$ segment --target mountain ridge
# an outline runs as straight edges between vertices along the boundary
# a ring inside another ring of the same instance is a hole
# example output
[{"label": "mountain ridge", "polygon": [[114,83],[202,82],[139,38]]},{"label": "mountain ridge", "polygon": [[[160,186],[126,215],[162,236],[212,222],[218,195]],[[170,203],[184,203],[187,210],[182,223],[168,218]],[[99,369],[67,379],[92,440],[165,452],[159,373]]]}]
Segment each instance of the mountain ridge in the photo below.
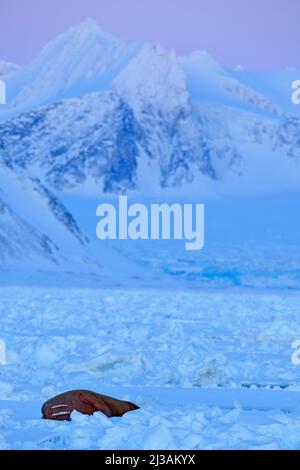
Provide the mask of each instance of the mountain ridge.
[{"label": "mountain ridge", "polygon": [[[177,197],[183,192],[196,197],[208,194],[223,195],[293,190],[300,185],[300,118],[289,111],[289,107],[274,93],[267,94],[256,76],[251,77],[242,71],[225,70],[205,52],[196,52],[187,57],[181,57],[157,44],[127,44],[102,31],[93,20],[89,20],[53,40],[31,64],[4,75],[8,92],[8,105],[0,107],[0,184],[1,190],[0,255],[6,264],[5,250],[14,258],[26,258],[26,253],[63,269],[81,269],[97,273],[116,256],[121,264],[120,256],[112,251],[106,256],[96,253],[97,249],[81,229],[77,220],[62,202],[65,194],[84,196],[86,189],[99,198],[109,195],[130,194],[148,195],[173,193]],[[21,243],[24,236],[24,250],[17,248],[16,242]],[[9,230],[13,235],[9,241]]]}]

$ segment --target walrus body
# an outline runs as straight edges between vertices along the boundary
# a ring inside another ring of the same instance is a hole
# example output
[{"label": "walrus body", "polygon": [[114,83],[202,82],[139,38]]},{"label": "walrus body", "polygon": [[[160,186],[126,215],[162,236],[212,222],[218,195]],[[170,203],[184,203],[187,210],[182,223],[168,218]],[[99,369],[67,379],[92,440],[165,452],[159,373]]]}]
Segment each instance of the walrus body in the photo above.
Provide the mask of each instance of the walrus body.
[{"label": "walrus body", "polygon": [[56,396],[45,403],[42,408],[43,419],[60,420],[58,421],[71,420],[71,413],[75,410],[84,414],[89,415],[100,411],[108,417],[120,417],[127,412],[139,409],[139,407],[132,403],[115,399],[111,397],[86,390],[76,390],[72,391],[69,391]]}]

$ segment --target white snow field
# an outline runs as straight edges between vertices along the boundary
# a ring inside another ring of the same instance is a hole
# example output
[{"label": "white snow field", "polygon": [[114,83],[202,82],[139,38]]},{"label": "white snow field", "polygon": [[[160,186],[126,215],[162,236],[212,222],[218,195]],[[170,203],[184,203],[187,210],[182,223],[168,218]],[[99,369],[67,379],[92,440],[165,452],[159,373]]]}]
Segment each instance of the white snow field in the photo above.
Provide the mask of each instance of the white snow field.
[{"label": "white snow field", "polygon": [[[82,288],[4,287],[0,288],[0,331],[7,348],[7,364],[0,366],[0,449],[263,449],[300,449],[300,366],[291,364],[292,342],[300,337],[299,311],[300,307],[300,294],[296,291],[285,292],[245,290],[154,289]],[[41,406],[44,401],[61,392],[78,388],[85,388],[136,402],[142,408],[121,418],[108,419],[99,412],[91,417],[73,413],[71,422],[52,422],[41,419]]]},{"label": "white snow field", "polygon": [[[0,339],[6,343],[6,365],[0,365],[0,448],[7,449],[300,449],[300,366],[292,364],[293,342],[300,339],[300,275],[298,195],[255,200],[211,201],[206,204],[206,243],[204,251],[186,252],[182,241],[118,241],[100,242],[95,236],[97,199],[65,198],[64,202],[90,240],[89,254],[94,255],[103,268],[97,272],[76,263],[56,264],[51,270],[45,265],[20,264],[18,271],[13,265],[2,266],[0,272]],[[141,408],[120,418],[108,419],[99,412],[91,418],[74,412],[71,422],[52,422],[41,419],[42,403],[57,394],[72,389],[87,389],[135,402]]]}]

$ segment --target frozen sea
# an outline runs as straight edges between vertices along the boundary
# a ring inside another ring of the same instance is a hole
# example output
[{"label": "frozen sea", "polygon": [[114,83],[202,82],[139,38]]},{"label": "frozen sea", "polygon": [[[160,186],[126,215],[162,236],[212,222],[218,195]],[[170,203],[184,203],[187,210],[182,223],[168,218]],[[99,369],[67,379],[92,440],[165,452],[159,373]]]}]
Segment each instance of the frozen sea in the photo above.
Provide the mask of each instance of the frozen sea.
[{"label": "frozen sea", "polygon": [[[0,447],[4,449],[175,449],[266,448],[279,449],[300,447],[300,369],[291,362],[292,342],[300,336],[299,316],[300,294],[292,292],[287,295],[280,293],[210,291],[204,292],[163,290],[51,288],[3,287],[1,291],[1,334],[7,345],[7,364],[1,367],[0,394]],[[43,401],[56,394],[73,388],[85,388],[136,402],[142,408],[121,418],[108,419],[101,414],[88,417],[76,413],[68,423],[49,422],[41,419],[40,409]]]},{"label": "frozen sea", "polygon": [[[226,207],[214,215],[214,206],[207,205],[206,250],[188,255],[178,243],[120,243],[113,246],[138,265],[145,278],[125,273],[114,283],[104,278],[87,279],[71,273],[61,277],[40,272],[23,274],[2,270],[0,293],[0,339],[6,342],[6,364],[0,366],[0,449],[300,449],[300,366],[292,363],[292,343],[300,337],[300,273],[298,199],[288,202],[281,199],[269,207],[255,204],[256,209],[237,203],[235,209],[226,212]],[[108,419],[99,412],[91,417],[73,413],[71,422],[54,422],[41,420],[41,407],[44,401],[61,392],[79,388],[92,390],[135,402],[141,408],[120,418]],[[80,220],[80,205],[73,201]],[[110,271],[117,273],[119,268],[113,265]]]}]

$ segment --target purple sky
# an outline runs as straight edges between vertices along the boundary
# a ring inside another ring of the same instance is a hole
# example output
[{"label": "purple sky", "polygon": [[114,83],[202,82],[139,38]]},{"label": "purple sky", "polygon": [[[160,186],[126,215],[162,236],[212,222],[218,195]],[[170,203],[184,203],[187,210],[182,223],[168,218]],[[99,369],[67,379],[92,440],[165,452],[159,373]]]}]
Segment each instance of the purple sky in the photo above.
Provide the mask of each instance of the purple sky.
[{"label": "purple sky", "polygon": [[188,53],[196,49],[205,49],[222,65],[232,67],[242,63],[247,70],[268,70],[276,68],[293,66],[300,67],[300,0],[0,0],[0,59],[21,63],[26,63],[33,59],[45,44],[59,33],[79,23],[87,17],[93,17],[104,30],[108,31],[123,39],[130,41],[158,41],[167,48],[173,48],[179,53]]}]

